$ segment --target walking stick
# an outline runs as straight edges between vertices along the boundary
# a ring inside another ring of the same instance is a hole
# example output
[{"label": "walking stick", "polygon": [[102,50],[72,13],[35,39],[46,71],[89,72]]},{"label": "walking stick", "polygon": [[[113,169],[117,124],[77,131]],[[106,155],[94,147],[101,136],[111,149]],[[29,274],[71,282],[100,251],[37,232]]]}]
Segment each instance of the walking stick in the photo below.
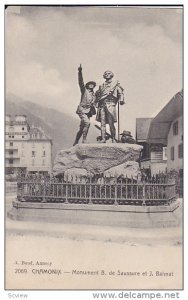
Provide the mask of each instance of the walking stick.
[{"label": "walking stick", "polygon": [[119,101],[118,102],[118,142],[120,142],[120,114]]}]

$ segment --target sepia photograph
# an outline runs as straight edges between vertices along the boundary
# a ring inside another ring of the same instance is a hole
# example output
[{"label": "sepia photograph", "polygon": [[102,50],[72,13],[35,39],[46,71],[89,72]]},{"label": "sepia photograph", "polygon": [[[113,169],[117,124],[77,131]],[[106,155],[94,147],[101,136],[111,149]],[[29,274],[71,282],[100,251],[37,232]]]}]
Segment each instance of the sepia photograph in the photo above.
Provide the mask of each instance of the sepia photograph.
[{"label": "sepia photograph", "polygon": [[[183,185],[184,172],[183,168],[184,104],[183,75],[183,19],[184,5],[4,5],[5,28],[5,98],[4,125],[5,231],[5,290],[81,290],[158,290],[182,291],[184,287],[183,232],[183,214],[184,210]],[[102,298],[101,294],[96,294],[92,298]],[[113,298],[124,298],[114,294]]]}]

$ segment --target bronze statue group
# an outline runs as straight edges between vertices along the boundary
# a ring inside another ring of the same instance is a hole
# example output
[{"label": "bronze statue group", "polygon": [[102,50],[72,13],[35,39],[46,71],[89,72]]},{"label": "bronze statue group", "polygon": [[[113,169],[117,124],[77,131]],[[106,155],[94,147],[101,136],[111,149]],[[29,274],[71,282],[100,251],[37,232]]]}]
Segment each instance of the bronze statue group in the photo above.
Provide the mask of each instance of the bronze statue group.
[{"label": "bronze statue group", "polygon": [[[114,74],[110,71],[105,71],[103,75],[105,81],[99,86],[98,90],[94,93],[94,88],[96,87],[96,83],[94,81],[90,81],[85,84],[84,83],[82,71],[82,66],[80,65],[78,69],[78,81],[81,93],[81,99],[76,112],[80,119],[80,127],[75,139],[73,146],[75,146],[79,141],[82,136],[82,143],[86,143],[88,141],[86,140],[90,124],[90,118],[94,115],[96,115],[96,120],[101,123],[101,136],[97,139],[102,143],[106,143],[107,138],[111,138],[113,143],[117,141],[116,136],[116,129],[114,123],[117,122],[116,106],[125,104],[124,100],[124,96],[123,89],[120,84],[118,80],[113,80]],[[134,140],[131,135],[129,131],[123,131],[121,139],[121,143],[130,142],[134,143]],[[109,124],[110,132],[110,136],[106,131],[106,124]]]}]

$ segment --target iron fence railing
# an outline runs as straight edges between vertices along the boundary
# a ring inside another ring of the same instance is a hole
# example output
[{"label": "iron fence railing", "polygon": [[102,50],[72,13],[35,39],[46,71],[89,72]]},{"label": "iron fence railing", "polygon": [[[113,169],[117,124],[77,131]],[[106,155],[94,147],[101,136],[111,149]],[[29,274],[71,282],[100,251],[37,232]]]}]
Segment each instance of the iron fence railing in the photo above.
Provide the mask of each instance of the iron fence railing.
[{"label": "iron fence railing", "polygon": [[29,175],[24,177],[19,177],[17,185],[17,197],[18,201],[37,202],[60,203],[69,204],[73,203],[78,204],[96,204],[119,205],[167,205],[174,201],[176,197],[175,184],[174,180],[170,180],[167,176],[157,176],[133,179],[134,178],[119,178],[99,176],[92,176],[81,178],[69,176],[59,179],[52,176],[33,175]]}]

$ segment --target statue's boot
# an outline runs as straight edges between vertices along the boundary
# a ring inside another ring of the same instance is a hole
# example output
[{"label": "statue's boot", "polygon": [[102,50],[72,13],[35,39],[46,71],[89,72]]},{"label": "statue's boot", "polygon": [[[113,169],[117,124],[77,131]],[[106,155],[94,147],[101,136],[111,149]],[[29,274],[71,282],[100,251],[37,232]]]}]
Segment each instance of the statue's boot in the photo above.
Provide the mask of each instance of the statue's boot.
[{"label": "statue's boot", "polygon": [[106,143],[106,140],[103,139],[98,142],[100,143]]},{"label": "statue's boot", "polygon": [[79,141],[82,135],[82,131],[80,130],[79,130],[76,136],[76,137],[75,141],[73,145],[74,147],[77,143],[78,144]]}]

